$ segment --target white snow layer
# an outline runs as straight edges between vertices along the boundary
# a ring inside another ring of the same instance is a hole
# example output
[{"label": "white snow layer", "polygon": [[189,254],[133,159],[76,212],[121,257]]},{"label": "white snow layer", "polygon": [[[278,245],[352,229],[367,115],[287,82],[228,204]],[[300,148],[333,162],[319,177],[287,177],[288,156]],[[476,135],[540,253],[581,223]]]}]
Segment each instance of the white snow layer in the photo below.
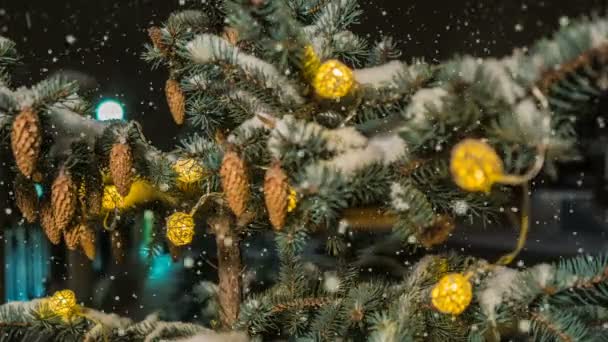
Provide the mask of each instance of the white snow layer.
[{"label": "white snow layer", "polygon": [[288,79],[281,74],[273,65],[253,56],[243,53],[224,39],[215,35],[201,34],[187,44],[187,49],[193,61],[200,64],[205,64],[221,60],[241,66],[244,69],[251,73],[261,73],[265,76],[266,86],[270,88],[277,89],[292,100],[298,103],[303,103],[303,99],[299,96],[298,92]]},{"label": "white snow layer", "polygon": [[485,288],[481,290],[478,296],[479,304],[481,309],[491,322],[495,320],[495,310],[502,302],[514,285],[514,281],[519,273],[516,270],[504,267],[496,269],[491,277],[486,280]]},{"label": "white snow layer", "polygon": [[353,71],[355,79],[359,84],[376,87],[394,86],[395,76],[402,72],[406,66],[403,62],[397,61],[392,61],[379,66],[360,69],[356,69]]},{"label": "white snow layer", "polygon": [[411,101],[406,110],[405,115],[415,123],[420,123],[426,120],[429,110],[440,111],[444,108],[444,100],[449,94],[444,88],[436,87],[432,88],[421,89],[412,96]]}]

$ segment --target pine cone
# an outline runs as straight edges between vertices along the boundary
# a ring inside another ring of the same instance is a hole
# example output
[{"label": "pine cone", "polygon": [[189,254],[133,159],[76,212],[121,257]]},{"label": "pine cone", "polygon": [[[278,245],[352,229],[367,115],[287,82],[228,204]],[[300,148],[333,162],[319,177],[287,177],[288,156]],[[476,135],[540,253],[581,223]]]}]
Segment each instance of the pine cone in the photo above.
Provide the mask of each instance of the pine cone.
[{"label": "pine cone", "polygon": [[71,228],[64,230],[63,233],[64,239],[66,246],[69,250],[76,250],[80,243],[81,235],[84,229],[89,229],[83,224],[81,223]]},{"label": "pine cone", "polygon": [[264,198],[270,221],[275,230],[281,230],[284,226],[287,213],[289,190],[288,178],[284,171],[281,168],[279,163],[276,163],[268,169],[265,175],[264,186]]},{"label": "pine cone", "polygon": [[225,27],[223,32],[222,34],[222,38],[226,40],[231,44],[236,46],[238,42],[239,36],[238,30],[232,27]]},{"label": "pine cone", "polygon": [[455,224],[452,218],[446,215],[438,215],[434,221],[431,225],[422,229],[421,230],[418,235],[418,239],[424,247],[429,248],[443,243],[449,238],[450,234],[455,228]]},{"label": "pine cone", "polygon": [[85,227],[80,233],[80,245],[88,259],[92,261],[95,259],[96,249],[95,240],[96,242],[96,236],[95,231],[87,227]]},{"label": "pine cone", "polygon": [[177,125],[183,125],[185,118],[185,97],[183,92],[180,86],[179,82],[173,79],[166,80],[165,93],[167,102],[171,113],[174,120]]},{"label": "pine cone", "polygon": [[117,143],[113,145],[110,155],[110,172],[113,182],[117,189],[119,194],[124,197],[128,195],[134,178],[133,165],[133,159],[130,146],[124,143]]},{"label": "pine cone", "polygon": [[156,26],[151,26],[153,27],[148,28],[148,34],[151,41],[154,47],[164,54],[166,54],[168,50],[168,46],[163,42],[162,37],[162,32],[160,28]]},{"label": "pine cone", "polygon": [[12,126],[11,139],[11,145],[16,164],[22,174],[28,178],[31,178],[36,169],[36,164],[40,155],[42,140],[42,135],[40,123],[37,113],[30,108],[25,108],[15,118]]},{"label": "pine cone", "polygon": [[51,204],[56,228],[60,230],[66,229],[70,223],[75,213],[77,204],[76,187],[69,173],[62,169],[59,174],[53,182],[51,192]]},{"label": "pine cone", "polygon": [[249,181],[244,161],[240,158],[236,152],[230,151],[224,155],[220,171],[222,187],[229,206],[235,215],[239,217],[245,213],[250,194]]},{"label": "pine cone", "polygon": [[47,237],[52,244],[57,245],[61,242],[62,231],[55,226],[55,221],[52,210],[51,206],[48,202],[41,205],[40,216],[40,222],[43,229]]},{"label": "pine cone", "polygon": [[117,264],[121,264],[124,260],[125,254],[124,250],[125,248],[124,243],[124,239],[119,231],[115,230],[110,232],[111,236],[111,253],[114,259]]},{"label": "pine cone", "polygon": [[20,211],[27,222],[32,223],[36,221],[38,214],[38,197],[35,188],[33,184],[22,177],[18,176],[15,182],[14,186],[15,202]]}]

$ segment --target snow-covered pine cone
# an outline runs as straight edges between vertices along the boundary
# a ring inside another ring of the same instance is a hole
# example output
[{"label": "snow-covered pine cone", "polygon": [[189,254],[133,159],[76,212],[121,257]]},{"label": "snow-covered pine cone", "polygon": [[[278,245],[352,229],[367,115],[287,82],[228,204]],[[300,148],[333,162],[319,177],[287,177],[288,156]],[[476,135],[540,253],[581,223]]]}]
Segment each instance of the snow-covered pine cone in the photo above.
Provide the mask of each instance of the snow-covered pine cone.
[{"label": "snow-covered pine cone", "polygon": [[173,79],[167,79],[165,87],[165,93],[167,102],[171,113],[174,120],[177,125],[183,125],[185,118],[185,97],[183,92],[180,86],[179,82]]},{"label": "snow-covered pine cone", "polygon": [[109,163],[112,180],[119,194],[124,197],[128,195],[134,179],[133,164],[133,158],[131,148],[127,143],[117,143],[113,145],[110,154]]},{"label": "snow-covered pine cone", "polygon": [[55,223],[55,220],[53,215],[53,211],[49,202],[46,202],[42,204],[40,212],[40,222],[43,229],[47,237],[52,244],[57,245],[61,242],[62,230],[58,229]]},{"label": "snow-covered pine cone", "polygon": [[63,168],[55,179],[52,185],[51,194],[51,206],[54,218],[56,228],[62,231],[66,229],[70,223],[76,211],[77,201],[76,187],[70,174]]},{"label": "snow-covered pine cone", "polygon": [[237,217],[239,217],[244,214],[247,208],[247,204],[250,196],[249,181],[246,168],[245,163],[235,151],[228,151],[224,156],[220,170],[221,181],[224,194],[230,208]]},{"label": "snow-covered pine cone", "polygon": [[25,108],[16,116],[13,122],[11,134],[11,145],[16,164],[18,168],[25,177],[30,178],[34,173],[36,169],[36,165],[40,154],[42,141],[42,132],[39,118],[36,112],[29,108]]},{"label": "snow-covered pine cone", "polygon": [[18,176],[15,181],[14,188],[15,202],[20,211],[27,222],[32,223],[36,221],[38,214],[38,208],[39,204],[38,198],[34,184],[27,180],[22,177]]},{"label": "snow-covered pine cone", "polygon": [[275,230],[281,230],[284,226],[287,214],[289,191],[288,177],[281,168],[279,163],[275,163],[266,171],[264,183],[264,198],[270,221]]},{"label": "snow-covered pine cone", "polygon": [[80,233],[80,245],[88,259],[92,261],[94,260],[96,252],[96,246],[95,244],[96,240],[96,236],[95,231],[90,228],[85,226]]}]

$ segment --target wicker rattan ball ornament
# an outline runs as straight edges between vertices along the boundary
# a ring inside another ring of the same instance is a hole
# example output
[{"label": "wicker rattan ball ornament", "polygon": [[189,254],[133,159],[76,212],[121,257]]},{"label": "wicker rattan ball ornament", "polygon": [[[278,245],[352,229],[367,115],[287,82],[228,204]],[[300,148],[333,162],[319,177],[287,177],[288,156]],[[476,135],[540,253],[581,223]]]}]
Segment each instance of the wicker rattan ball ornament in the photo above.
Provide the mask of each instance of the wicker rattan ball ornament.
[{"label": "wicker rattan ball ornament", "polygon": [[351,69],[339,61],[337,60],[327,60],[319,66],[319,67],[316,71],[312,84],[318,96],[322,98],[334,100],[342,98],[350,93],[355,83],[354,75]]},{"label": "wicker rattan ball ornament", "polygon": [[67,289],[65,290],[56,291],[47,301],[47,306],[50,311],[54,314],[65,319],[68,319],[74,315],[78,310],[78,306],[75,293],[72,291]]},{"label": "wicker rattan ball ornament", "polygon": [[290,213],[294,211],[296,209],[297,205],[297,193],[294,189],[290,187],[289,189],[288,204],[287,209],[288,213]]},{"label": "wicker rattan ball ornament", "polygon": [[112,185],[105,185],[104,188],[102,200],[102,208],[104,212],[112,211],[116,209],[119,209],[123,207],[123,198],[118,192],[116,186]]},{"label": "wicker rattan ball ornament", "polygon": [[175,246],[183,246],[191,243],[194,235],[195,223],[193,218],[190,214],[182,212],[177,212],[167,217],[167,230],[166,235],[169,241]]},{"label": "wicker rattan ball ornament", "polygon": [[465,190],[473,192],[489,192],[492,186],[495,182],[499,181],[503,174],[503,165],[502,161],[493,148],[485,142],[475,139],[465,139],[452,148],[450,168],[454,182],[460,187]]},{"label": "wicker rattan ball ornament", "polygon": [[473,294],[472,291],[472,286],[467,277],[459,273],[447,274],[436,284],[431,293],[432,302],[434,307],[442,313],[457,315],[463,312],[468,307],[471,302]]},{"label": "wicker rattan ball ornament", "polygon": [[190,158],[180,158],[173,165],[173,169],[177,174],[177,180],[178,187],[186,189],[195,184],[199,182],[203,179],[205,175],[205,171],[203,167],[194,159]]}]

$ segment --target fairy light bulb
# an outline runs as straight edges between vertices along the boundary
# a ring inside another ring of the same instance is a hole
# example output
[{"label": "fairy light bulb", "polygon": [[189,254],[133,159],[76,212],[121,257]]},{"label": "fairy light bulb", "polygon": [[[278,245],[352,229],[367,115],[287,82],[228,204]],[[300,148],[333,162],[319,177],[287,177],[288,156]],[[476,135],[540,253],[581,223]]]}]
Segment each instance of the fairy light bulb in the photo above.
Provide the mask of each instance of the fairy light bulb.
[{"label": "fairy light bulb", "polygon": [[493,184],[500,180],[503,175],[503,165],[502,161],[493,148],[489,145],[481,140],[475,139],[465,139],[456,145],[452,150],[450,165],[450,169],[454,182],[463,189],[472,192],[489,192]]},{"label": "fairy light bulb", "polygon": [[182,212],[177,212],[170,215],[167,219],[167,228],[166,237],[173,245],[178,246],[183,246],[191,243],[193,239],[194,233],[195,223],[192,215]]}]

